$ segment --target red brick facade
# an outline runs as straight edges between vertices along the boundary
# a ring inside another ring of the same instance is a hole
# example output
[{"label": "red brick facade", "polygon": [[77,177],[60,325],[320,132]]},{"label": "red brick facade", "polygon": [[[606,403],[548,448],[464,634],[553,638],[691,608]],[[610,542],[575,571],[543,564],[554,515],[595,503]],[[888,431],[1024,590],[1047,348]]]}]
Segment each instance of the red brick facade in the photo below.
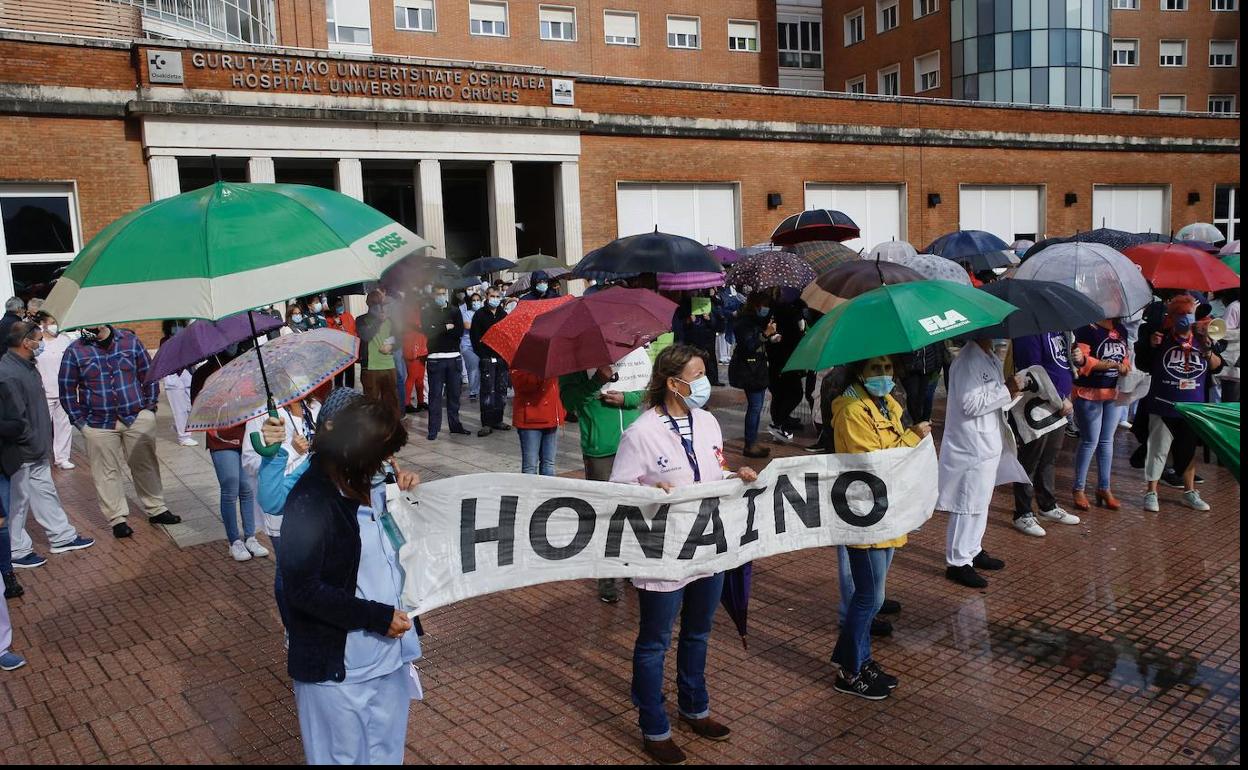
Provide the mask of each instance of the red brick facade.
[{"label": "red brick facade", "polygon": [[[879,72],[896,64],[900,69],[900,95],[930,98],[950,98],[952,77],[949,61],[950,49],[950,24],[947,9],[948,0],[941,0],[940,10],[916,19],[913,0],[901,0],[898,5],[899,27],[881,33],[877,29],[876,0],[823,0],[825,56],[825,89],[831,91],[849,91],[848,82],[859,77],[864,77],[865,93],[880,94],[877,78]],[[915,59],[937,50],[940,55],[940,83],[937,88],[919,92],[915,74]],[[846,17],[862,10],[864,39],[846,46]]]}]

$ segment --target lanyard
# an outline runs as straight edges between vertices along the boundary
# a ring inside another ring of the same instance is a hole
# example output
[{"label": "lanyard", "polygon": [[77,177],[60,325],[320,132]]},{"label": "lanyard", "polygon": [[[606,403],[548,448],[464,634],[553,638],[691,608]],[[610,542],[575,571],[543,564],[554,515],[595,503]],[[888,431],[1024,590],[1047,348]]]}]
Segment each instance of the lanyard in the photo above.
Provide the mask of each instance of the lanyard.
[{"label": "lanyard", "polygon": [[678,425],[668,412],[665,406],[661,407],[662,412],[667,419],[670,427],[681,443],[693,473],[695,482],[700,482],[701,479],[700,468],[695,452],[693,438],[693,422],[692,413],[689,414],[690,426],[690,436],[687,440],[681,433]]}]

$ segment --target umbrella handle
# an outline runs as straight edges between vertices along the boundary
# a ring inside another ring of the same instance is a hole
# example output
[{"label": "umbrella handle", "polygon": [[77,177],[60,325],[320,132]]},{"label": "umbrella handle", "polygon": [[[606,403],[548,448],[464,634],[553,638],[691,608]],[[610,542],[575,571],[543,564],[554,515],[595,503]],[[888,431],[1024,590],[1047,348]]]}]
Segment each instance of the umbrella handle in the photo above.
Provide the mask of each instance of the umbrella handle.
[{"label": "umbrella handle", "polygon": [[[275,456],[282,446],[280,442],[272,444],[265,444],[260,433],[253,431],[250,435],[250,440],[254,451],[262,457],[271,457]],[[280,417],[274,408],[268,412],[269,417],[274,418]]]}]

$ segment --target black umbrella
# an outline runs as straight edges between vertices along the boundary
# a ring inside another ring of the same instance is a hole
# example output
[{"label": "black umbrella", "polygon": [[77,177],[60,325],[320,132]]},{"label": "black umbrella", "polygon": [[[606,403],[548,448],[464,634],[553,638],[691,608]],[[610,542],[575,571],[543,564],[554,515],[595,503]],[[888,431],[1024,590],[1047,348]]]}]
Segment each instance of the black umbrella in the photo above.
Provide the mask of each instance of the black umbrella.
[{"label": "black umbrella", "polygon": [[511,269],[514,265],[513,261],[500,257],[481,257],[471,261],[463,266],[462,273],[465,276],[483,276],[492,273]]},{"label": "black umbrella", "polygon": [[982,286],[982,290],[1017,307],[1016,311],[1007,316],[1002,323],[975,331],[970,337],[981,339],[1011,339],[1050,332],[1061,332],[1079,328],[1102,319],[1105,312],[1101,306],[1079,291],[1066,285],[1050,281],[1019,279],[1004,279]]},{"label": "black umbrella", "polygon": [[1052,245],[1069,242],[1070,239],[1066,237],[1053,237],[1040,240],[1027,249],[1021,257],[1021,261],[1025,261],[1035,255]]},{"label": "black umbrella", "polygon": [[572,271],[573,278],[588,278],[597,275],[622,275],[632,273],[655,273],[722,272],[722,266],[704,245],[695,240],[681,236],[656,231],[620,238],[592,252],[581,260]]},{"label": "black umbrella", "polygon": [[859,237],[860,230],[857,224],[847,215],[841,211],[824,209],[814,209],[801,212],[787,218],[774,229],[771,239],[773,244],[788,245],[815,240],[839,242]]},{"label": "black umbrella", "polygon": [[1121,251],[1144,242],[1146,239],[1136,234],[1110,228],[1101,227],[1090,231],[1077,233],[1067,241],[1090,243],[1099,243]]}]

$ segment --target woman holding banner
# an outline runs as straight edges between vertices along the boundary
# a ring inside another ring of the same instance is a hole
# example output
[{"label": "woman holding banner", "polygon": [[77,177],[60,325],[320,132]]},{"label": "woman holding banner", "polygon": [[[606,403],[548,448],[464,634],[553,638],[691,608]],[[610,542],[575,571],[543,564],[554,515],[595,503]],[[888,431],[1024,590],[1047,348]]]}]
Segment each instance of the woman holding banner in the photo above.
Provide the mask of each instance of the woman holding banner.
[{"label": "woman holding banner", "polygon": [[[645,752],[661,764],[684,764],[686,755],[673,741],[663,693],[664,662],[676,616],[681,616],[677,669],[679,717],[696,735],[718,741],[728,740],[730,729],[711,718],[705,668],[709,636],[724,584],[722,572],[673,581],[633,579],[639,593],[640,625],[633,656],[632,701],[638,708]],[[700,350],[679,343],[663,350],[655,361],[646,397],[650,406],[623,434],[610,477],[611,482],[655,486],[669,492],[675,487],[725,479],[722,433],[715,417],[703,409],[712,390]],[[754,470],[744,466],[737,474],[746,484],[758,480]]]},{"label": "woman holding banner", "polygon": [[[831,660],[841,668],[833,687],[838,691],[872,700],[886,699],[897,684],[897,678],[885,673],[871,655],[871,624],[884,602],[886,576],[896,548],[906,545],[907,536],[867,546],[848,546],[846,550],[849,571],[852,576],[847,609]],[[930,422],[920,422],[908,431],[902,425],[902,407],[890,394],[895,386],[893,361],[884,355],[849,365],[855,379],[832,404],[834,448],[837,453],[863,453],[893,448],[917,446],[930,432]]]}]

